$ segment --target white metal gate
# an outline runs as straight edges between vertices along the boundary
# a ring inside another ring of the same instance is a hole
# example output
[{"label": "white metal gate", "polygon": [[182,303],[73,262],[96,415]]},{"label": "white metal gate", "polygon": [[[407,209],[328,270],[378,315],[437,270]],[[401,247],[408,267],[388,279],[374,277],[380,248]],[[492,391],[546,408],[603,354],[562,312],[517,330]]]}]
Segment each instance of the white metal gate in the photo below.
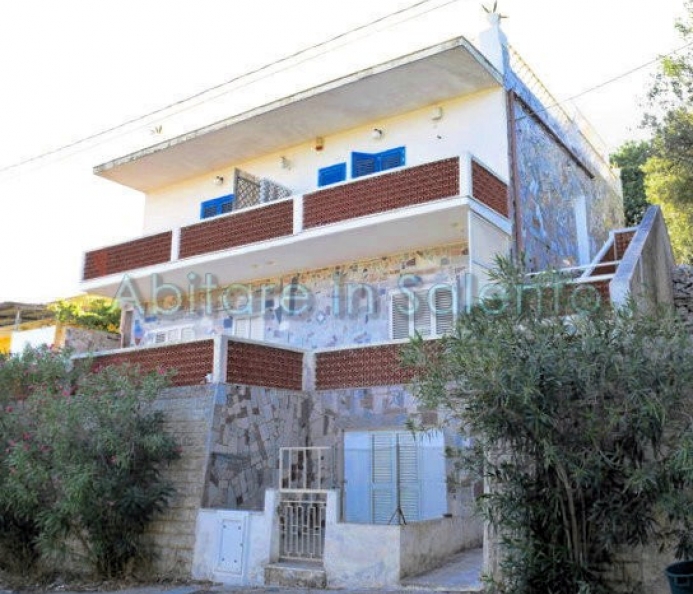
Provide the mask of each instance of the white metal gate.
[{"label": "white metal gate", "polygon": [[280,449],[279,492],[280,556],[282,560],[306,560],[321,561],[323,556],[326,516],[327,490],[333,486],[334,474],[334,455],[331,447],[289,447]]}]

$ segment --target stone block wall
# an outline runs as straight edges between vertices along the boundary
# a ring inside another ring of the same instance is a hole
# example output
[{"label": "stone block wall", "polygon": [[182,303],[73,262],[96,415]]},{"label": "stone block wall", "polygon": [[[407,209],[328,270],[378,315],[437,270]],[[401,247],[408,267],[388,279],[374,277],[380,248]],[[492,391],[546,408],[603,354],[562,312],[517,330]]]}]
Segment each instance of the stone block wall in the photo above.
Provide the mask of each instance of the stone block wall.
[{"label": "stone block wall", "polygon": [[215,387],[211,385],[202,386],[171,388],[162,392],[153,405],[166,414],[166,429],[174,435],[181,447],[181,459],[173,463],[163,473],[164,478],[172,482],[176,491],[167,512],[154,521],[148,532],[149,541],[155,549],[157,555],[152,568],[155,574],[171,577],[189,577],[191,573],[197,513],[201,506],[207,467],[210,433],[215,393]]}]

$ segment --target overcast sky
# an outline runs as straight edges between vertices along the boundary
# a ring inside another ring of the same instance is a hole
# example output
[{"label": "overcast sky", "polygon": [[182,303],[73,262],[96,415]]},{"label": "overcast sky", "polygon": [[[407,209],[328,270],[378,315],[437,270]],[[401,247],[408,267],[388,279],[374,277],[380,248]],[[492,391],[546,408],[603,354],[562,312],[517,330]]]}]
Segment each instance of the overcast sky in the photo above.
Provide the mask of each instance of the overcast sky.
[{"label": "overcast sky", "polygon": [[[0,300],[45,301],[77,294],[83,251],[139,236],[142,222],[142,195],[92,175],[91,166],[230,115],[256,101],[264,103],[269,94],[283,96],[308,85],[459,35],[474,36],[485,24],[480,0],[289,0],[117,0],[26,0],[0,3],[0,169],[60,147],[178,101],[298,51],[417,3],[418,7],[267,70],[99,138],[0,174],[1,225],[0,232]],[[559,100],[567,99],[683,45],[674,28],[675,17],[683,15],[683,0],[499,0],[499,10],[510,17],[502,22],[510,41]],[[641,102],[654,69],[647,68],[574,101],[611,148],[640,134]],[[152,127],[162,125],[160,136],[151,135]]]}]

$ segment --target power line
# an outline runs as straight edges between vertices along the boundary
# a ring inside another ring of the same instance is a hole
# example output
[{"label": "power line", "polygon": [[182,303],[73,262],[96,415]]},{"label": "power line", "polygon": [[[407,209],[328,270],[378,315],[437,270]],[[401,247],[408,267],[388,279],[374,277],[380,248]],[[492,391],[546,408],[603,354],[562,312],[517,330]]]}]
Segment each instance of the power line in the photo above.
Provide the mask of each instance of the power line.
[{"label": "power line", "polygon": [[[142,115],[132,118],[121,123],[39,154],[0,168],[0,174],[70,149],[127,127],[202,97],[214,91],[271,69],[276,66],[290,61],[307,53],[334,43],[339,40],[379,24],[389,19],[408,12],[436,0],[421,0],[406,7],[387,14],[374,20],[334,36],[326,40],[299,50],[291,54],[247,72],[233,77],[228,80],[203,90]],[[462,0],[449,0],[413,17],[417,18],[432,11],[436,10]],[[213,97],[177,111],[173,115],[215,99],[227,93],[221,93]]]},{"label": "power line", "polygon": [[[659,62],[664,58],[671,56],[689,47],[693,46],[693,41],[682,46],[665,54],[640,65],[600,83],[593,86],[565,99],[544,107],[540,109],[532,110],[534,114],[542,113],[554,108],[559,107],[578,98],[600,89],[610,84],[614,83],[654,64]],[[522,116],[516,119],[520,120],[529,116]]]}]

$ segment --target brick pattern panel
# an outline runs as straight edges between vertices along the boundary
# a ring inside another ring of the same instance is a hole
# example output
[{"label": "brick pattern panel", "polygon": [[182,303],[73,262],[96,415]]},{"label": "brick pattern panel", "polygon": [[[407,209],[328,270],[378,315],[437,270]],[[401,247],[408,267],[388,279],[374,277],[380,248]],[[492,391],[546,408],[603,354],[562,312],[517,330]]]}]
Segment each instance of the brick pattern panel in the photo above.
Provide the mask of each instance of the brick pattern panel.
[{"label": "brick pattern panel", "polygon": [[424,203],[430,201],[459,195],[459,159],[451,158],[361,180],[304,195],[304,228],[310,228],[400,208]]},{"label": "brick pattern panel", "polygon": [[475,161],[472,160],[472,191],[474,198],[506,217],[509,217],[508,196],[508,186],[485,168]]},{"label": "brick pattern panel", "polygon": [[614,274],[616,270],[616,264],[603,264],[616,261],[616,248],[614,244],[612,244],[602,257],[592,273],[591,276],[606,274]]},{"label": "brick pattern panel", "polygon": [[414,378],[414,369],[404,369],[400,363],[400,351],[403,345],[393,344],[318,353],[316,357],[316,389],[320,390],[388,385],[407,383]]},{"label": "brick pattern panel", "polygon": [[171,382],[176,386],[190,386],[206,383],[206,376],[213,372],[214,344],[212,340],[206,340],[131,351],[124,353],[114,353],[96,357],[93,364],[95,368],[108,365],[117,365],[127,363],[140,366],[141,370],[145,372],[156,371],[160,369],[173,369],[177,371]]},{"label": "brick pattern panel", "polygon": [[635,231],[626,231],[626,232],[615,233],[615,248],[617,257],[619,260],[622,259],[635,234]]},{"label": "brick pattern panel", "polygon": [[279,388],[295,390],[301,390],[303,385],[303,353],[296,352],[274,347],[238,342],[230,342],[227,363],[227,383]]},{"label": "brick pattern panel", "polygon": [[83,280],[88,280],[108,275],[166,262],[170,260],[172,237],[172,231],[163,233],[88,252],[85,256],[83,275]]},{"label": "brick pattern panel", "polygon": [[180,257],[184,258],[211,252],[228,249],[261,241],[287,236],[293,234],[293,200],[288,200],[270,204],[266,206],[213,219],[181,228],[180,247]]}]

